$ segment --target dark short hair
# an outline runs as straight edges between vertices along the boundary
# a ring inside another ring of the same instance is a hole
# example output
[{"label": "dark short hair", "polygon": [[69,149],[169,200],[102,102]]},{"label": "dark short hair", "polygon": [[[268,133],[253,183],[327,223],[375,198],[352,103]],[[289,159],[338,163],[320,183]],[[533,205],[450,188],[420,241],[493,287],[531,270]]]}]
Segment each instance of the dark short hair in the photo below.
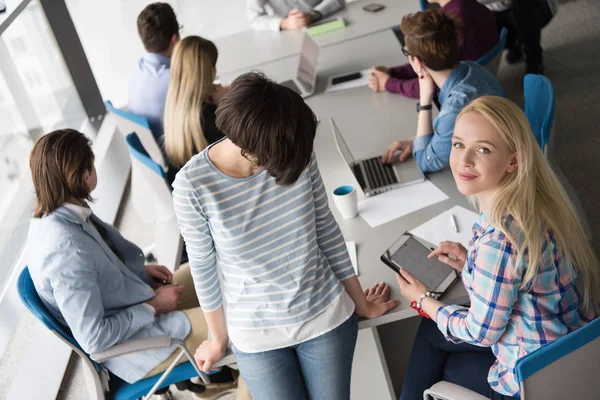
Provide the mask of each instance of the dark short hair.
[{"label": "dark short hair", "polygon": [[168,49],[172,37],[179,32],[179,25],[175,14],[171,6],[166,3],[152,3],[145,7],[143,11],[139,14],[137,21],[138,32],[145,48],[148,52],[159,53]]},{"label": "dark short hair", "polygon": [[231,88],[221,101],[216,112],[216,125],[233,143],[242,149],[242,154],[250,156],[257,165],[263,168],[273,177],[279,185],[291,185],[296,181],[309,164],[312,153],[317,124],[317,118],[299,94],[266,78],[262,72],[249,72],[238,77],[232,83]]},{"label": "dark short hair", "polygon": [[36,198],[34,217],[39,218],[50,213],[72,199],[91,201],[90,191],[85,181],[85,173],[93,170],[94,156],[91,146],[91,142],[86,136],[79,132],[71,129],[55,130],[39,138],[34,145],[30,155],[30,166]]},{"label": "dark short hair", "polygon": [[454,68],[460,60],[460,40],[459,33],[460,21],[452,15],[447,13],[440,9],[428,9],[428,10],[404,16],[400,25],[407,51],[411,56],[419,58],[425,65],[428,68],[435,71]]}]

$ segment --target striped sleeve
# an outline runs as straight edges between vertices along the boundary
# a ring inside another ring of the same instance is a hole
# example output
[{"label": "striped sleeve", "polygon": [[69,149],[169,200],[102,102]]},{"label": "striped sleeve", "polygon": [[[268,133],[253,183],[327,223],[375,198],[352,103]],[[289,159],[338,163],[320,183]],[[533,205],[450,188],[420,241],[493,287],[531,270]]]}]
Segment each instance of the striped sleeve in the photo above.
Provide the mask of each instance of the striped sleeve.
[{"label": "striped sleeve", "polygon": [[199,302],[202,308],[206,312],[214,311],[222,305],[222,297],[220,283],[217,269],[216,258],[213,240],[207,218],[198,200],[194,187],[183,170],[178,173],[173,185],[173,201],[179,228],[185,242],[189,260],[190,268]]},{"label": "striped sleeve", "polygon": [[473,260],[471,285],[467,288],[469,292],[471,304],[469,309],[455,305],[439,307],[436,318],[438,327],[448,340],[456,342],[464,342],[484,347],[489,347],[497,343],[507,327],[514,305],[517,300],[522,278],[518,266],[515,262],[516,253],[507,237],[495,230],[486,241],[479,244]]},{"label": "striped sleeve", "polygon": [[310,163],[310,177],[313,191],[316,225],[317,242],[319,247],[326,257],[339,282],[355,276],[354,270],[352,265],[342,233],[329,207],[326,192],[318,167],[315,154],[313,152]]}]

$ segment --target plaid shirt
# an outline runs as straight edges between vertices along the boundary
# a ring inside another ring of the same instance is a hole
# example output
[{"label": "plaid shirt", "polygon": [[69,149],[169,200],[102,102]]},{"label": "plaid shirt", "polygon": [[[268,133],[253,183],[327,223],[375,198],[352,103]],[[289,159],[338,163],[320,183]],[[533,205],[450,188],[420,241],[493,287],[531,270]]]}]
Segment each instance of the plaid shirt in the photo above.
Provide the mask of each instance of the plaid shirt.
[{"label": "plaid shirt", "polygon": [[[512,396],[519,396],[520,388],[515,369],[517,360],[529,353],[581,327],[597,316],[591,306],[587,312],[581,308],[582,298],[578,276],[572,263],[568,261],[557,246],[551,231],[543,230],[544,239],[539,261],[539,271],[528,291],[520,288],[527,266],[527,260],[518,256],[517,247],[499,230],[490,225],[483,213],[473,227],[473,235],[462,275],[463,283],[469,295],[471,304],[469,308],[457,305],[439,307],[436,317],[438,327],[448,340],[457,343],[462,342],[484,347],[491,347],[496,359],[489,372],[488,381],[491,387],[499,393]],[[503,219],[508,232],[521,244],[526,236],[509,215]]]}]

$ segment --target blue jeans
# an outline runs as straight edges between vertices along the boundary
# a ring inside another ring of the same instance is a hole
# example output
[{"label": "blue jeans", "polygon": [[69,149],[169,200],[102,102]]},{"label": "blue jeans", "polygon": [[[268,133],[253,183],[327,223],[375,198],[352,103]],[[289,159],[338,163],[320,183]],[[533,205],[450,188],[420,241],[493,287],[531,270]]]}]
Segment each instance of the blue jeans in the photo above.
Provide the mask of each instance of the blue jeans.
[{"label": "blue jeans", "polygon": [[356,315],[352,315],[347,321],[333,330],[323,335],[291,347],[257,353],[245,353],[233,347],[239,369],[246,383],[253,400],[301,400],[305,399],[348,400],[350,396],[350,384],[352,363],[358,332],[358,319]]},{"label": "blue jeans", "polygon": [[446,340],[434,321],[424,318],[421,323],[414,343],[403,385],[403,389],[400,400],[422,400],[424,391],[436,383],[443,380],[462,386],[494,400],[508,400],[514,397],[500,395],[490,387],[487,381],[488,372],[496,359],[490,348],[481,347],[463,343],[456,344]]}]

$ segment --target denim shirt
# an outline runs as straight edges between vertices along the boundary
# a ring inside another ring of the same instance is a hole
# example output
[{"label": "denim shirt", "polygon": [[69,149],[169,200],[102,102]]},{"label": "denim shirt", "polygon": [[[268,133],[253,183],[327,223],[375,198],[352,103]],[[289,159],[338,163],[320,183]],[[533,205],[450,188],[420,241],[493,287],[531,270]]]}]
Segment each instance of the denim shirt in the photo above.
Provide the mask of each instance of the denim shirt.
[{"label": "denim shirt", "polygon": [[452,139],[456,118],[463,108],[473,100],[481,96],[488,95],[507,97],[506,93],[494,76],[483,67],[472,61],[462,61],[454,69],[439,92],[439,99],[441,106],[439,114],[433,123],[433,134],[418,137],[414,139],[412,151],[419,167],[424,172],[432,172],[439,171],[448,166]]},{"label": "denim shirt", "polygon": [[163,114],[166,100],[170,77],[170,67],[171,59],[154,53],[146,53],[138,62],[135,67],[129,84],[128,107],[129,111],[140,116],[147,118],[150,124],[151,130],[158,143],[162,143],[163,127]]}]

